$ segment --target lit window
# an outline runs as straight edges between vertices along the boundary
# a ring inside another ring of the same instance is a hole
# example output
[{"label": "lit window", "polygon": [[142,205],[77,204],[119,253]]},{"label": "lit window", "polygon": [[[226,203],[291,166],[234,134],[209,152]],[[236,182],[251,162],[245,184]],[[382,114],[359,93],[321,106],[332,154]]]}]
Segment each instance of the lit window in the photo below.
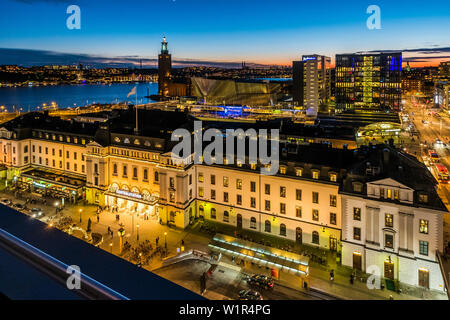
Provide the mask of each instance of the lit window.
[{"label": "lit window", "polygon": [[296,176],[302,176],[303,169],[299,168],[297,168],[296,171]]},{"label": "lit window", "polygon": [[284,167],[280,167],[280,174],[286,174],[286,167],[282,166]]},{"label": "lit window", "polygon": [[424,234],[428,234],[428,224],[429,224],[428,220],[420,219],[419,232]]},{"label": "lit window", "polygon": [[393,227],[393,215],[391,214],[386,214],[385,217],[385,226],[388,227]]}]

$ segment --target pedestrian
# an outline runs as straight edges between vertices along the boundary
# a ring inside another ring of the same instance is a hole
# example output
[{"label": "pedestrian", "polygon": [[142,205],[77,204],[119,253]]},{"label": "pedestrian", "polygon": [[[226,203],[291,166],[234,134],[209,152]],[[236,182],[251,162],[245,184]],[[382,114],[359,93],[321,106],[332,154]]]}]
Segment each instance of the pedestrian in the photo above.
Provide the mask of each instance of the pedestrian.
[{"label": "pedestrian", "polygon": [[331,269],[330,274],[330,281],[333,281],[334,279],[334,271],[335,270]]},{"label": "pedestrian", "polygon": [[350,282],[353,286],[354,280],[354,276],[353,271],[350,276]]},{"label": "pedestrian", "polygon": [[111,229],[109,225],[108,227],[108,233],[110,236],[111,233]]},{"label": "pedestrian", "polygon": [[184,245],[184,240],[182,238],[181,243],[183,247]]},{"label": "pedestrian", "polygon": [[157,238],[156,236],[156,246],[158,246],[159,239],[159,235]]},{"label": "pedestrian", "polygon": [[97,223],[99,223],[99,214],[97,214]]}]

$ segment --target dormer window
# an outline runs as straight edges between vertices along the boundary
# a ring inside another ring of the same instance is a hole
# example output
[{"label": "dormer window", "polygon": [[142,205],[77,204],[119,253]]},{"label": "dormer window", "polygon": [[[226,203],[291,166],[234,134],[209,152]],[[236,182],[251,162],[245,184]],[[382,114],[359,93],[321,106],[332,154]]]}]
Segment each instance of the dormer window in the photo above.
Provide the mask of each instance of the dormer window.
[{"label": "dormer window", "polygon": [[134,142],[135,145],[140,145],[140,143],[139,139],[135,139]]},{"label": "dormer window", "polygon": [[119,143],[121,142],[119,141],[121,141],[119,137],[115,137],[114,140],[114,142]]},{"label": "dormer window", "polygon": [[252,163],[251,162],[250,167],[252,170],[256,170],[256,163]]},{"label": "dormer window", "polygon": [[353,191],[356,192],[362,192],[362,183],[360,182],[353,182]]},{"label": "dormer window", "polygon": [[151,146],[150,140],[149,142],[148,140],[144,142],[144,146],[149,147]]},{"label": "dormer window", "polygon": [[320,174],[319,170],[312,170],[312,178],[315,179],[319,179],[319,174]]},{"label": "dormer window", "polygon": [[422,203],[428,203],[428,194],[424,193],[419,193],[418,198],[419,202]]},{"label": "dormer window", "polygon": [[125,138],[124,141],[125,144],[129,144],[130,142],[131,141],[127,138]]},{"label": "dormer window", "polygon": [[335,173],[330,173],[329,175],[330,181],[335,182],[337,181],[337,174]]},{"label": "dormer window", "polygon": [[280,169],[280,174],[286,174],[286,167],[285,166],[281,166]]},{"label": "dormer window", "polygon": [[301,168],[296,168],[295,172],[296,170],[296,176],[297,176],[301,177],[303,172],[303,169]]}]

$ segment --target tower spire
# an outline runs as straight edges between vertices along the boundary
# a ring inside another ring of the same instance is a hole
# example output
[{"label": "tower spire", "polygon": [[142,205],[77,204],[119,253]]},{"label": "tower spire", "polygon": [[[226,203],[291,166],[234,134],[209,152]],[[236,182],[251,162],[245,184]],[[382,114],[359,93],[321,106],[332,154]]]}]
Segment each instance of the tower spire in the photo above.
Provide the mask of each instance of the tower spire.
[{"label": "tower spire", "polygon": [[168,54],[168,41],[167,43],[166,38],[167,37],[163,36],[163,41],[161,43],[161,54]]}]

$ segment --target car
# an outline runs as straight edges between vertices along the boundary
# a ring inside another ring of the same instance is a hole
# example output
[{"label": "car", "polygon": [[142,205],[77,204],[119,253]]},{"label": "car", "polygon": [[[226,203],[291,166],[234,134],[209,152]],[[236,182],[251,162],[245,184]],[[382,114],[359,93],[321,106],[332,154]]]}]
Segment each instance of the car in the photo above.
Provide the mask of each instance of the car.
[{"label": "car", "polygon": [[247,282],[249,285],[253,285],[266,289],[273,289],[274,283],[273,279],[270,277],[262,275],[255,274],[249,277],[248,276]]},{"label": "car", "polygon": [[14,203],[13,206],[13,208],[19,211],[21,211],[25,209],[25,206],[19,203]]},{"label": "car", "polygon": [[262,295],[258,292],[254,290],[244,290],[246,289],[239,291],[239,299],[242,300],[263,300],[263,299]]},{"label": "car", "polygon": [[32,208],[30,211],[31,216],[34,218],[39,218],[44,216],[44,211],[42,209],[38,208]]},{"label": "car", "polygon": [[1,203],[5,205],[11,205],[12,201],[6,198],[4,198],[0,200]]}]

